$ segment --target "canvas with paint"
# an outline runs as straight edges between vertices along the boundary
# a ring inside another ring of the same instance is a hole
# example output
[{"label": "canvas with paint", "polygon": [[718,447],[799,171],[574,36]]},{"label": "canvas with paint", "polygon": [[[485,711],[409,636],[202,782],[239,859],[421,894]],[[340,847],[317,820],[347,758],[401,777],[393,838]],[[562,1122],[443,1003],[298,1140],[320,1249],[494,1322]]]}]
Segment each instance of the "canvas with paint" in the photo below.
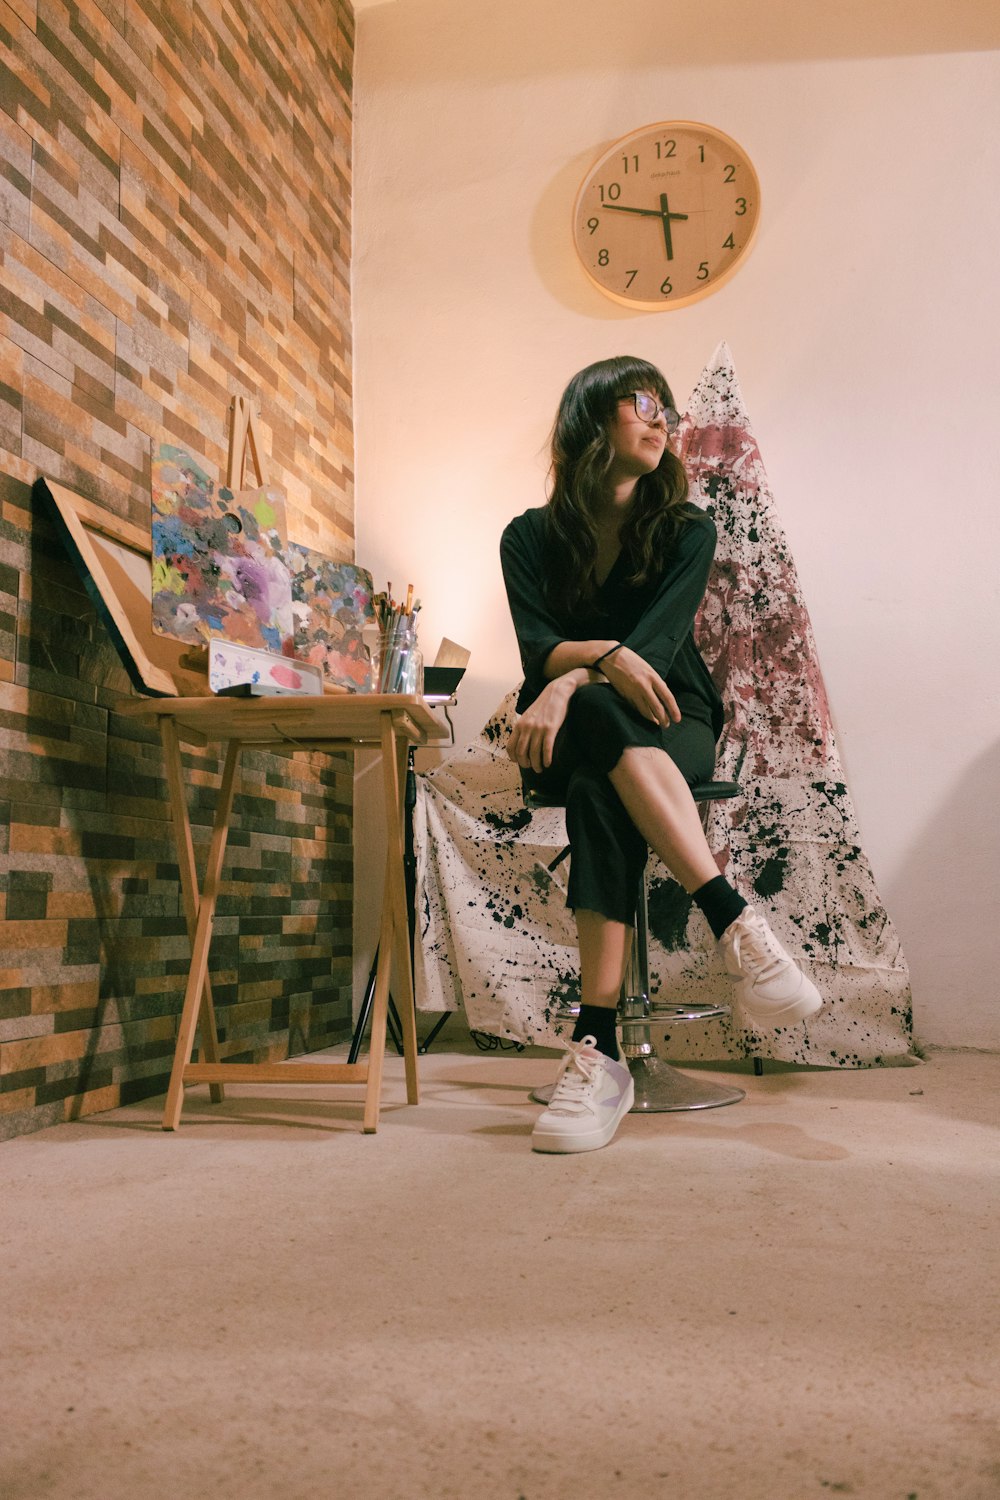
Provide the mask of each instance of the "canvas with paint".
[{"label": "canvas with paint", "polygon": [[308,547],[287,541],[284,493],[272,485],[237,490],[215,484],[200,461],[178,446],[160,445],[152,464],[152,607],[154,632],[191,644],[206,644],[220,638],[242,647],[295,658],[321,668],[329,683],[357,691],[371,691],[371,664],[362,631],[374,621],[371,574],[355,565],[334,561]]}]

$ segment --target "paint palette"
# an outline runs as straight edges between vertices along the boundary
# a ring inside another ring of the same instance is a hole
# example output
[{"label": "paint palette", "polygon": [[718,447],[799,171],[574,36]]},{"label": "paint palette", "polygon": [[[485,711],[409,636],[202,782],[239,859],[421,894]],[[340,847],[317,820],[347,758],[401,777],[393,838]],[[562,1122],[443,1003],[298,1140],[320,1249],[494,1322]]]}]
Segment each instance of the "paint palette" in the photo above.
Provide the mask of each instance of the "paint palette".
[{"label": "paint palette", "polygon": [[221,638],[212,638],[209,650],[209,686],[213,693],[231,692],[235,689],[246,688],[248,696],[267,695],[321,695],[324,690],[322,672],[315,666],[233,643]]},{"label": "paint palette", "polygon": [[367,570],[348,563],[338,563],[301,544],[290,542],[286,554],[291,574],[294,629],[294,653],[297,658],[321,668],[332,683],[358,691],[372,691],[371,659],[362,634],[366,628],[375,626],[372,577]]},{"label": "paint palette", "polygon": [[154,632],[193,644],[207,643],[214,634],[246,647],[288,656],[292,654],[292,584],[285,556],[285,511],[283,491],[271,486],[236,491],[215,485],[200,462],[178,446],[162,444],[155,453],[152,466],[152,604]]}]

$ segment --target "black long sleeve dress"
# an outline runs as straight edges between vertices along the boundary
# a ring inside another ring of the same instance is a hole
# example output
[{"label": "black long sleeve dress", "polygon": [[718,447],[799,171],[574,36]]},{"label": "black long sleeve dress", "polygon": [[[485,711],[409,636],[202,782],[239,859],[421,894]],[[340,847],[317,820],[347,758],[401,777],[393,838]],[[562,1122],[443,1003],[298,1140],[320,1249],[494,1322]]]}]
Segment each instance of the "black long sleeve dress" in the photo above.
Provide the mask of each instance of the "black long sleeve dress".
[{"label": "black long sleeve dress", "polygon": [[525,676],[516,707],[522,713],[545,687],[544,661],[562,640],[618,640],[644,658],[664,679],[677,701],[682,720],[659,727],[638,713],[607,683],[586,684],[574,692],[565,721],[556,738],[551,766],[541,773],[521,772],[527,796],[540,791],[548,801],[564,800],[572,855],[568,905],[596,910],[616,920],[632,922],[638,882],[648,851],[607,778],[627,746],[644,746],[665,749],[690,784],[710,778],[724,718],[722,701],[693,638],[693,623],[705,591],[716,543],[713,519],[692,505],[673,550],[656,576],[639,588],[627,582],[627,559],[620,555],[591,603],[571,618],[557,616],[545,599],[546,506],[529,509],[508,523],[501,540],[501,564]]}]

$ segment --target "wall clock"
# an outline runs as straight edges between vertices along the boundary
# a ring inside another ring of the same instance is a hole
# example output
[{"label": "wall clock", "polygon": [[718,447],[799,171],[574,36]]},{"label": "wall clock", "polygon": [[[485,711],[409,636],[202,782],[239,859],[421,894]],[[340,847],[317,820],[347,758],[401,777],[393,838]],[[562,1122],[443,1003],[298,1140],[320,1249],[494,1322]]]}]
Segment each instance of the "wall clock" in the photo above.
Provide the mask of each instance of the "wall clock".
[{"label": "wall clock", "polygon": [[574,243],[587,276],[601,291],[618,302],[641,310],[664,310],[685,305],[717,289],[740,266],[750,248],[759,222],[760,190],[756,173],[745,151],[728,136],[713,127],[689,121],[670,121],[644,127],[617,140],[589,170],[579,190],[574,211]]}]

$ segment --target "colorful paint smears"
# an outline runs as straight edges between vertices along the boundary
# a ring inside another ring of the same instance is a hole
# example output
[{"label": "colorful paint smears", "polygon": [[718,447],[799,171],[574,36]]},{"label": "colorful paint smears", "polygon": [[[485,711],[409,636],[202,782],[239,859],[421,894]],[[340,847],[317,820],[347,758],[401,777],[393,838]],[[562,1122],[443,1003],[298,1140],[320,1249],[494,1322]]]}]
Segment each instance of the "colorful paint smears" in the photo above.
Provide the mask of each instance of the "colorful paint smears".
[{"label": "colorful paint smears", "polygon": [[372,601],[373,585],[370,573],[354,565],[334,562],[314,550],[297,543],[290,543],[286,552],[292,575],[292,611],[294,619],[294,653],[298,658],[322,667],[329,681],[361,692],[372,690],[370,654],[362,635],[367,626],[376,626]]},{"label": "colorful paint smears", "polygon": [[178,446],[159,446],[152,463],[152,497],[153,629],[158,633],[191,643],[207,643],[213,633],[240,644],[289,656],[292,652],[292,587],[283,553],[285,544],[284,495],[271,485],[237,492],[214,484],[199,461]]},{"label": "colorful paint smears", "polygon": [[[708,835],[721,871],[765,913],[782,942],[806,962],[826,1004],[808,1025],[758,1031],[738,1009],[723,1019],[672,1026],[664,1053],[674,1060],[754,1057],[844,1067],[903,1062],[912,1054],[911,1002],[907,967],[863,850],[834,733],[809,618],[729,353],[723,344],[700,378],[678,436],[694,500],[714,515],[720,542],[695,634],[728,708],[716,775],[740,782],[743,798],[714,805]],[[550,873],[548,866],[566,841],[562,809],[534,809],[526,820],[517,768],[504,755],[517,694],[510,693],[475,743],[418,779],[415,831],[421,935],[415,954],[418,1002],[426,1010],[465,1009],[470,1028],[497,1036],[552,1044],[565,1029],[557,1014],[559,998],[572,991],[579,968],[574,923],[565,906],[565,862]],[[655,859],[650,871],[650,955],[654,996],[693,1002],[731,1001],[731,990],[708,926],[689,898]]]},{"label": "colorful paint smears", "polygon": [[303,695],[320,695],[324,692],[323,674],[319,667],[231,642],[217,636],[212,638],[209,648],[209,688],[214,694],[238,687],[247,687],[260,693],[283,693]]}]

